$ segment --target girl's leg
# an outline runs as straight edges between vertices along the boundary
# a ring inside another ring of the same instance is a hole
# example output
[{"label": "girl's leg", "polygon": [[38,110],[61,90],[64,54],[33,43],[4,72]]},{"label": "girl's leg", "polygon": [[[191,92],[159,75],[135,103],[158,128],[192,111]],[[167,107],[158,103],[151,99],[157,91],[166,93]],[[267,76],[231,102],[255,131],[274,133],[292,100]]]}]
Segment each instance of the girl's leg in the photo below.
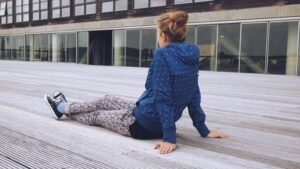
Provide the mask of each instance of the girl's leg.
[{"label": "girl's leg", "polygon": [[109,95],[105,95],[105,96],[93,101],[89,102],[85,102],[81,103],[77,102],[72,103],[68,106],[66,106],[66,108],[65,112],[69,114],[76,114],[81,113],[79,114],[84,114],[92,112],[99,110],[112,110],[131,109],[135,106],[135,102],[126,100],[113,96]]},{"label": "girl's leg", "polygon": [[66,113],[65,115],[70,118],[79,122],[83,124],[88,125],[100,126],[113,131],[125,136],[131,136],[129,130],[129,126],[134,123],[135,119],[135,118],[132,114],[132,109],[124,109],[120,110],[98,110],[94,112],[83,114],[70,114]]}]

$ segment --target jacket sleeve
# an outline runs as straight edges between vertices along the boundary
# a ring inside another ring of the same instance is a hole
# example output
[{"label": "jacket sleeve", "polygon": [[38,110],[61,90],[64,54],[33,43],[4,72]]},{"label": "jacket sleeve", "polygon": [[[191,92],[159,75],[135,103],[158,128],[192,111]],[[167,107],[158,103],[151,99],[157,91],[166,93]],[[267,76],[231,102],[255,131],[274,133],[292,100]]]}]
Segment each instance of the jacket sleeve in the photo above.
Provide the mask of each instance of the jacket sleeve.
[{"label": "jacket sleeve", "polygon": [[151,88],[149,87],[152,86],[152,82],[153,68],[153,60],[149,66],[148,74],[147,77],[145,85],[145,88],[147,89]]},{"label": "jacket sleeve", "polygon": [[176,144],[176,128],[174,118],[174,109],[172,95],[172,81],[170,72],[164,55],[163,52],[158,49],[155,53],[153,63],[153,92],[155,100],[156,110],[159,114],[163,132],[163,141],[172,143]]},{"label": "jacket sleeve", "polygon": [[200,105],[201,99],[200,90],[198,86],[197,87],[196,92],[194,97],[190,104],[189,103],[188,108],[189,114],[193,122],[194,127],[196,128],[202,137],[206,137],[209,133],[210,132],[205,123],[206,116],[202,109]]}]

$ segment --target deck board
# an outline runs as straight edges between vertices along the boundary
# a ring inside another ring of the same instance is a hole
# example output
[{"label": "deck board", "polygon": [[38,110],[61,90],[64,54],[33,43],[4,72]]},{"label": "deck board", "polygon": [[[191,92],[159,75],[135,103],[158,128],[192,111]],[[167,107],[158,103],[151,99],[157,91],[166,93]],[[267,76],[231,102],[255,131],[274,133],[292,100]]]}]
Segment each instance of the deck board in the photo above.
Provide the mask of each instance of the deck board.
[{"label": "deck board", "polygon": [[[200,71],[199,80],[202,96],[202,105],[207,117],[207,124],[210,129],[219,129],[228,133],[232,136],[226,140],[202,138],[193,127],[186,110],[182,118],[177,122],[178,148],[175,152],[167,155],[160,155],[152,148],[159,140],[142,141],[124,137],[99,127],[87,126],[65,118],[60,121],[55,121],[42,99],[43,94],[54,89],[60,89],[65,93],[69,101],[89,101],[108,94],[132,100],[137,99],[143,90],[148,68],[97,66],[59,63],[44,63],[9,61],[0,61],[0,168],[77,168],[190,168],[230,168],[288,168],[293,169],[300,168],[300,77],[292,76],[264,75],[253,74]],[[57,157],[61,157],[61,161],[57,161]],[[45,150],[46,146],[49,154]]]}]

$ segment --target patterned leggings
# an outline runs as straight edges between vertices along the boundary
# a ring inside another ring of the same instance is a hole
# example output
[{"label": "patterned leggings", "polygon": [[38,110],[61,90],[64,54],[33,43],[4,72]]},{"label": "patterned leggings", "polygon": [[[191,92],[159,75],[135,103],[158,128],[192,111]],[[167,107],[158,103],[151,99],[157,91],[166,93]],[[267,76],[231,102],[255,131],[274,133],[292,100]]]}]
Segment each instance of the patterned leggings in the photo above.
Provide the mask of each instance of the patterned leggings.
[{"label": "patterned leggings", "polygon": [[135,106],[135,102],[126,100],[112,96],[107,95],[105,96],[93,101],[80,103],[78,102],[74,102],[67,106],[65,115],[71,119],[75,120],[83,124],[88,125],[100,126],[118,133],[125,136],[131,136],[129,130],[129,126],[135,122],[135,118],[132,114],[133,109]]}]

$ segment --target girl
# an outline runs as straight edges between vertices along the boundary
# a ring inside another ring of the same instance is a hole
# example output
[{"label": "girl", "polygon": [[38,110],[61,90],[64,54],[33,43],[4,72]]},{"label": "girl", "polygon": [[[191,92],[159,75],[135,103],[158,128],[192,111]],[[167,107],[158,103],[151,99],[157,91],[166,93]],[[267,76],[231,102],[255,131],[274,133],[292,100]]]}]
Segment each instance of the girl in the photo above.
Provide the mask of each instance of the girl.
[{"label": "girl", "polygon": [[136,102],[127,101],[116,97],[107,95],[94,101],[81,103],[76,102],[72,103],[68,103],[64,95],[60,91],[55,91],[52,97],[45,94],[44,99],[57,119],[60,119],[63,115],[87,125],[94,125],[103,127],[114,131],[122,135],[132,137],[138,139],[162,139],[162,142],[158,143],[155,147],[162,154],[170,153],[176,149],[176,127],[175,123],[182,116],[183,110],[187,107],[194,126],[202,137],[219,138],[225,138],[229,136],[221,131],[214,130],[210,131],[205,124],[205,115],[200,105],[201,96],[198,84],[199,56],[200,52],[198,47],[194,45],[184,43],[187,30],[188,13],[182,11],[166,13],[161,15],[158,21],[157,36],[160,48],[155,51],[154,58],[149,68],[148,74],[145,86],[146,89]]}]

